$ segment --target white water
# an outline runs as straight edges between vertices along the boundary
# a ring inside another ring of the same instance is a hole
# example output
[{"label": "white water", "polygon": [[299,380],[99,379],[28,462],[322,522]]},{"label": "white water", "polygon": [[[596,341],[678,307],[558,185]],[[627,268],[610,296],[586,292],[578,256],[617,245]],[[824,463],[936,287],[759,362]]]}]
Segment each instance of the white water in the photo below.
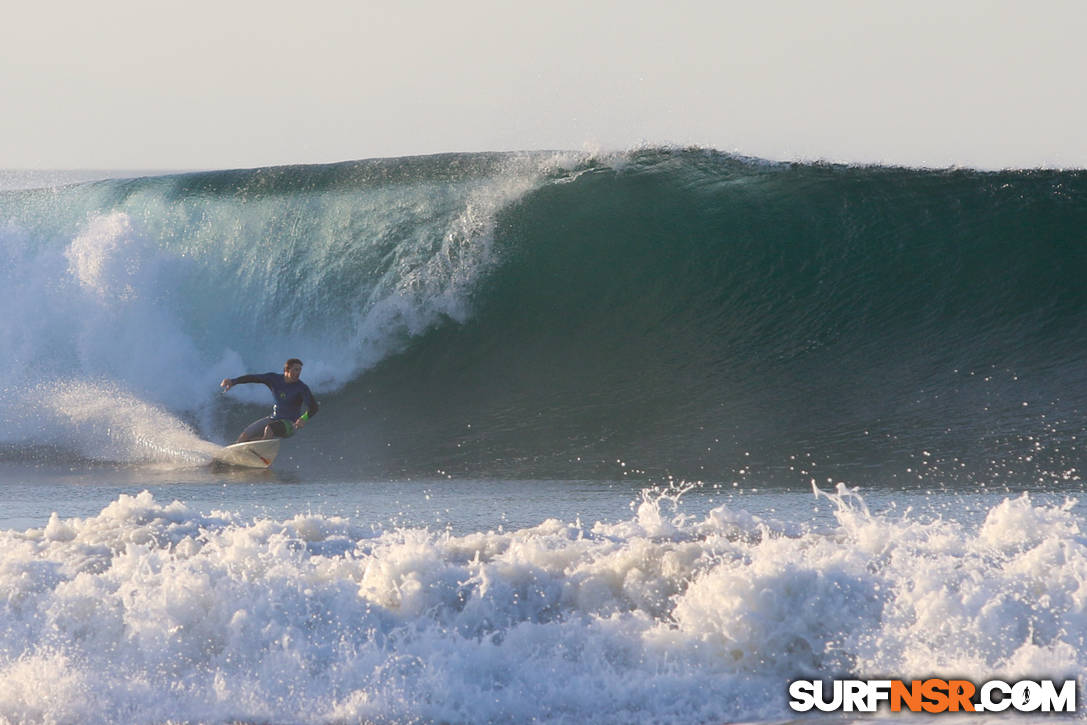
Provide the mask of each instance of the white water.
[{"label": "white water", "polygon": [[708,722],[787,718],[786,683],[793,678],[839,674],[909,677],[944,673],[975,679],[1079,676],[1082,689],[1087,653],[1087,543],[1074,502],[1051,504],[1013,495],[964,520],[894,510],[874,515],[859,497],[843,489],[822,502],[826,522],[781,522],[724,504],[692,517],[674,499],[647,492],[626,521],[591,524],[553,519],[508,531],[382,527],[354,517],[320,514],[250,519],[228,511],[203,514],[160,494],[122,495],[95,516],[50,519],[44,528],[0,532],[0,720],[16,722],[520,722]]},{"label": "white water", "polygon": [[[225,440],[234,434],[222,430],[223,408],[229,401],[266,405],[267,390],[249,385],[220,398],[218,383],[224,377],[278,369],[288,356],[306,360],[306,379],[317,394],[335,391],[443,318],[467,319],[473,287],[493,267],[492,230],[496,211],[540,183],[541,176],[572,159],[541,157],[514,158],[490,176],[359,187],[289,195],[263,194],[258,176],[225,195],[179,194],[173,190],[185,179],[142,179],[121,196],[122,181],[0,195],[0,285],[5,291],[5,313],[0,321],[8,373],[0,387],[0,442],[16,446],[51,446],[97,459],[125,463],[172,460],[190,464],[203,439]],[[62,408],[76,402],[70,416]]]}]

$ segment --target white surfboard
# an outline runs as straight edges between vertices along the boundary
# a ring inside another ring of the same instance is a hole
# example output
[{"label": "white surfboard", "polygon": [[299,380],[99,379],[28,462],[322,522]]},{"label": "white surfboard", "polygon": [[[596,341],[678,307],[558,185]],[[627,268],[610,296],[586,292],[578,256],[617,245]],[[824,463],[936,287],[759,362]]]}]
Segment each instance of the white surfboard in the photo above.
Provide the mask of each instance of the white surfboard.
[{"label": "white surfboard", "polygon": [[222,448],[213,455],[213,461],[229,465],[259,468],[266,468],[270,466],[278,454],[281,438],[271,438],[233,444]]}]

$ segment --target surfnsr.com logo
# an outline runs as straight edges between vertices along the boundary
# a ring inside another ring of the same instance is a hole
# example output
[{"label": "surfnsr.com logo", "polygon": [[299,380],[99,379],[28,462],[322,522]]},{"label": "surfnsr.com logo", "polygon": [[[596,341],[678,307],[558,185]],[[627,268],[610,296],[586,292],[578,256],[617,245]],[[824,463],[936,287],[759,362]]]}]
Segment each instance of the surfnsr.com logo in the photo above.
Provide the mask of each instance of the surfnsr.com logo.
[{"label": "surfnsr.com logo", "polygon": [[825,712],[875,712],[885,703],[892,712],[925,712],[929,713],[966,712],[988,713],[1010,711],[1038,713],[1076,712],[1076,679],[1060,683],[1050,680],[1024,680],[1011,683],[993,679],[979,685],[966,680],[930,678],[925,680],[834,680],[828,683],[818,680],[795,680],[789,686],[790,708],[797,712],[807,712],[813,709]]}]

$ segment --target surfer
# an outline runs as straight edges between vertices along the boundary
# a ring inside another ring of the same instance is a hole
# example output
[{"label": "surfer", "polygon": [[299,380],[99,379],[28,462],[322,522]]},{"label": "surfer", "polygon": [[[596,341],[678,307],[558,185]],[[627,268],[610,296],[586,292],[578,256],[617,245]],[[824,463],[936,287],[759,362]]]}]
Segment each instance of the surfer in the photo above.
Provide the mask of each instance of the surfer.
[{"label": "surfer", "polygon": [[[275,403],[272,415],[255,421],[245,428],[237,439],[236,443],[276,437],[283,438],[289,437],[304,426],[308,420],[318,412],[318,405],[307,385],[299,380],[303,364],[298,358],[291,358],[285,362],[283,374],[271,372],[262,374],[249,374],[234,378],[225,378],[220,384],[225,392],[235,385],[249,383],[262,383],[270,389],[275,399]],[[304,403],[307,407],[306,412],[300,412]]]}]

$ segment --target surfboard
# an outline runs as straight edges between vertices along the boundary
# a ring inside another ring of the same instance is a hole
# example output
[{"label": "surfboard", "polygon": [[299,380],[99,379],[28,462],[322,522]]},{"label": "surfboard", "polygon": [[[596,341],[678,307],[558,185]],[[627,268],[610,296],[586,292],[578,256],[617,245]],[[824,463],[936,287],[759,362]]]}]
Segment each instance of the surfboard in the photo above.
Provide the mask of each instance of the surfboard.
[{"label": "surfboard", "polygon": [[229,465],[258,468],[266,468],[270,466],[278,454],[281,438],[271,438],[233,444],[223,447],[213,455],[213,461]]}]

